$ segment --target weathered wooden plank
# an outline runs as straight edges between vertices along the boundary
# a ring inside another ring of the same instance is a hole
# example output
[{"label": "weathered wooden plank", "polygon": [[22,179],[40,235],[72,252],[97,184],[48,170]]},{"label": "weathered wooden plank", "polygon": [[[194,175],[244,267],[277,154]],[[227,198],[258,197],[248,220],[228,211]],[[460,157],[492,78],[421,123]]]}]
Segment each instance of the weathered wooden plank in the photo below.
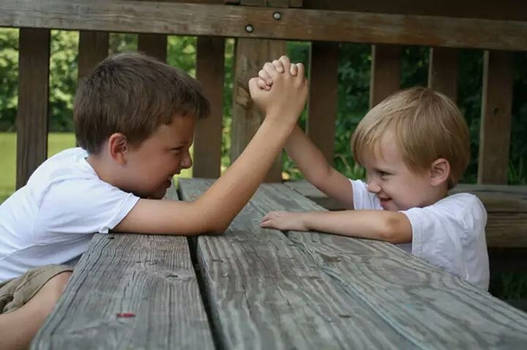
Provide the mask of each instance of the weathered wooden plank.
[{"label": "weathered wooden plank", "polygon": [[372,55],[369,104],[371,109],[385,98],[400,89],[401,63],[400,59],[401,55],[401,46],[383,45],[372,45]]},{"label": "weathered wooden plank", "polygon": [[446,48],[430,48],[429,58],[428,86],[448,96],[455,102],[457,99],[457,89],[458,67],[458,63],[459,53],[458,49]]},{"label": "weathered wooden plank", "polygon": [[[214,349],[211,331],[201,298],[195,273],[191,261],[187,239],[179,236],[119,234],[95,235],[88,250],[77,265],[66,290],[55,309],[33,341],[31,349]],[[119,317],[118,313],[134,313],[134,317]]]},{"label": "weathered wooden plank", "polygon": [[310,55],[310,92],[308,108],[307,133],[310,138],[322,152],[330,164],[333,164],[333,157],[335,133],[335,123],[337,114],[338,96],[338,52],[339,48],[337,43],[313,42],[311,46]]},{"label": "weathered wooden plank", "polygon": [[[235,57],[232,118],[230,158],[232,163],[240,155],[256,132],[264,117],[260,110],[252,102],[249,91],[248,84],[249,79],[256,76],[265,62],[275,59],[286,53],[286,45],[284,41],[280,41],[256,39],[247,39],[241,38],[236,40]],[[281,155],[278,155],[275,160],[265,179],[268,182],[276,182],[281,181]]]},{"label": "weathered wooden plank", "polygon": [[527,3],[514,0],[501,0],[498,7],[495,0],[465,0],[461,1],[457,0],[427,1],[418,2],[411,0],[388,1],[384,0],[354,1],[344,0],[304,0],[304,7],[312,9],[321,9],[380,13],[420,15],[476,18],[522,20],[527,20]]},{"label": "weathered wooden plank", "polygon": [[[297,247],[311,257],[318,268],[325,273],[328,279],[345,290],[347,294],[363,301],[371,307],[371,312],[381,318],[416,347],[430,349],[473,348],[521,348],[527,343],[527,314],[514,308],[463,280],[426,263],[422,260],[407,254],[393,245],[384,242],[354,239],[333,235],[325,235],[309,232],[288,232],[288,236]],[[273,203],[267,210],[324,210],[315,204],[306,200],[303,196],[287,191],[283,184],[263,185],[262,190],[268,198],[266,203]],[[363,332],[371,332],[375,331],[363,329]]]},{"label": "weathered wooden plank", "polygon": [[[259,221],[263,214],[262,208],[274,207],[275,203],[262,195],[260,189],[234,220],[223,236],[201,236],[197,238],[197,257],[205,290],[204,296],[209,304],[215,331],[220,349],[334,349],[365,348],[408,349],[416,348],[369,308],[362,300],[344,292],[340,285],[333,285],[328,276],[315,266],[315,261],[295,247],[296,243],[291,241],[279,231],[259,228]],[[210,186],[212,180],[194,179],[180,179],[180,190],[185,200],[193,200]]]},{"label": "weathered wooden plank", "polygon": [[[488,213],[488,219],[486,229],[487,246],[494,248],[514,248],[527,247],[527,186],[480,185],[460,184],[450,191],[450,193],[468,192],[477,195],[485,206]],[[284,183],[290,188],[329,210],[340,210],[344,209],[343,205],[330,198],[306,181],[293,181]]]},{"label": "weathered wooden plank", "polygon": [[138,35],[138,51],[142,52],[148,55],[156,58],[162,62],[166,62],[167,58],[167,34],[158,34],[142,33]]},{"label": "weathered wooden plank", "polygon": [[50,30],[46,29],[38,29],[22,28],[19,32],[19,76],[18,109],[16,122],[17,132],[17,156],[16,189],[24,186],[32,173],[47,157],[48,110],[49,90]]},{"label": "weathered wooden plank", "polygon": [[[148,55],[156,58],[162,62],[166,62],[167,58],[167,34],[162,34],[140,33],[138,36],[137,48],[139,52],[142,52]],[[149,1],[153,2],[153,0],[142,0],[145,1]]]},{"label": "weathered wooden plank", "polygon": [[[281,16],[280,20],[275,20],[272,15],[279,8],[268,8],[220,5],[115,0],[110,2],[87,2],[80,0],[5,0],[0,3],[0,26],[50,28],[81,30],[100,30],[104,31],[198,35],[325,41],[340,41],[370,43],[478,48],[505,50],[527,50],[527,22],[432,16],[387,14],[323,10],[293,9],[279,9]],[[245,30],[248,24],[252,25],[253,31]]]},{"label": "weathered wooden plank", "polygon": [[100,62],[108,56],[109,42],[109,33],[105,32],[85,31],[81,31],[79,37],[79,46],[78,69],[78,82],[84,77]]},{"label": "weathered wooden plank", "polygon": [[513,63],[512,56],[509,52],[487,51],[484,55],[484,65],[481,120],[478,165],[478,183],[506,184],[509,159],[513,82]]},{"label": "weathered wooden plank", "polygon": [[220,176],[221,170],[222,121],[223,119],[223,96],[225,41],[223,38],[203,37],[198,37],[197,48],[196,77],[201,82],[204,93],[210,102],[211,108],[211,114],[206,118],[198,121],[195,134],[193,151],[194,155],[193,176],[197,177],[216,178]]}]

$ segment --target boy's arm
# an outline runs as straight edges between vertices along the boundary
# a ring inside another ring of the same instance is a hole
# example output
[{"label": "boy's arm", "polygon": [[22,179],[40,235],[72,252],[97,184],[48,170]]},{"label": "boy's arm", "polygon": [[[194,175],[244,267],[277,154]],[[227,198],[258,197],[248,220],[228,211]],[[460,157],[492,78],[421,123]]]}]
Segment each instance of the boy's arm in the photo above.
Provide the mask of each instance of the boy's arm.
[{"label": "boy's arm", "polygon": [[320,190],[329,196],[336,199],[340,202],[347,208],[353,209],[353,191],[352,186],[348,178],[329,165],[325,157],[319,149],[303,132],[297,125],[286,142],[285,150],[299,168],[307,180]]},{"label": "boy's arm", "polygon": [[356,237],[381,240],[393,243],[407,243],[412,241],[412,229],[410,221],[404,214],[399,212],[372,210],[348,210],[344,211],[294,212],[285,212],[281,211],[268,213],[262,220],[261,226],[283,230],[314,231],[318,231]]},{"label": "boy's arm", "polygon": [[[249,87],[253,100],[265,113],[266,117],[247,147],[225,173],[196,201],[188,202],[140,199],[133,209],[117,226],[114,230],[124,232],[163,233],[168,234],[196,234],[206,232],[223,232],[257,189],[295,125],[307,99],[307,83],[304,77],[303,66],[297,76],[273,72],[274,86],[271,92],[258,89],[256,77],[250,80]],[[282,57],[285,66],[289,64],[289,59]]]},{"label": "boy's arm", "polygon": [[[347,208],[353,209],[353,190],[351,184],[347,178],[341,174],[328,164],[327,160],[319,149],[303,132],[297,125],[287,141],[285,149],[288,154],[296,164],[304,175],[306,179],[320,190],[329,196],[336,199],[343,204]],[[296,65],[292,64],[288,67],[284,67],[282,61],[276,60],[269,66],[265,66],[259,72],[258,86],[262,89],[269,90],[273,89],[273,78],[269,69],[275,70],[281,73],[287,72],[294,76],[297,72]]]}]

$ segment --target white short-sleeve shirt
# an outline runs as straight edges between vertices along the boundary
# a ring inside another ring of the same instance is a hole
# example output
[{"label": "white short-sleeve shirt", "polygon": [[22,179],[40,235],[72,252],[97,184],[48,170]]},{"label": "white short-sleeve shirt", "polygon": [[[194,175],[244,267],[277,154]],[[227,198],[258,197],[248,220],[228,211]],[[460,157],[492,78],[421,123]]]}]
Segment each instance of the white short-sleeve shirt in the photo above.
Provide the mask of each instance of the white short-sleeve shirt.
[{"label": "white short-sleeve shirt", "polygon": [[[489,263],[486,243],[485,228],[487,217],[486,210],[478,197],[467,193],[459,193],[447,197],[429,206],[421,208],[412,208],[400,212],[407,216],[412,226],[412,243],[399,245],[402,249],[470,282],[483,289],[487,290],[489,285]],[[355,210],[374,209],[383,210],[379,200],[375,195],[367,190],[367,185],[361,180],[350,180],[353,186],[354,206]]]},{"label": "white short-sleeve shirt", "polygon": [[106,233],[117,225],[129,212],[137,202],[139,198],[101,180],[86,160],[87,152],[80,148],[72,148],[61,152],[47,160],[35,170],[25,186],[19,189],[0,206],[0,281],[20,276],[29,269],[49,264],[62,264],[76,258],[86,250],[94,233]]}]

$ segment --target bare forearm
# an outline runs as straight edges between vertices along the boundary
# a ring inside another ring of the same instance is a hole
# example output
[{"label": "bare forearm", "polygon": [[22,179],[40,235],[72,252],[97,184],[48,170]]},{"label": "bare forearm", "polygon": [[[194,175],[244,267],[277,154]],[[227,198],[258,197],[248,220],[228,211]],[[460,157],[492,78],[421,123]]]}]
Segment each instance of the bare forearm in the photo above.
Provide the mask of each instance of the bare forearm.
[{"label": "bare forearm", "polygon": [[323,154],[303,132],[297,125],[287,140],[286,146],[286,150],[288,154],[299,168],[307,180],[327,195],[341,202],[345,208],[353,209],[353,194],[351,185],[348,179],[333,168],[328,162]]},{"label": "bare forearm", "polygon": [[279,152],[283,147],[293,127],[286,127],[279,125],[270,118],[266,118],[255,135],[242,153],[228,169],[199,200],[196,204],[202,207],[208,214],[212,229],[221,230],[229,224],[234,217],[242,208],[255,192],[258,186],[263,180]]},{"label": "bare forearm", "polygon": [[404,214],[398,212],[384,211],[372,211],[364,210],[358,211],[348,210],[346,211],[324,212],[313,212],[299,213],[307,230],[319,231],[349,236],[381,240],[396,243],[402,243],[411,242],[412,236],[410,222]]},{"label": "bare forearm", "polygon": [[326,179],[331,168],[323,154],[304,133],[297,125],[287,140],[285,148],[287,153],[292,159],[304,175],[307,180],[316,185]]}]

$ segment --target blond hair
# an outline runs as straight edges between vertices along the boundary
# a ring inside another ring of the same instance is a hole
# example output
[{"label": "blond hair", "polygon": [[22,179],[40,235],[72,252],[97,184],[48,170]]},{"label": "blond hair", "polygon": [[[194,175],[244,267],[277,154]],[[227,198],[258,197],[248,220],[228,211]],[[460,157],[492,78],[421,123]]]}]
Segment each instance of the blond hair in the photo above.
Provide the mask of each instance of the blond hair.
[{"label": "blond hair", "polygon": [[454,187],[464,172],[470,159],[470,139],[468,127],[461,113],[453,101],[446,96],[429,88],[415,87],[398,92],[385,99],[369,111],[356,128],[351,140],[352,151],[358,163],[362,165],[365,156],[373,154],[378,150],[380,139],[387,130],[392,130],[405,163],[412,171],[421,172],[426,171],[437,158],[444,158],[449,162],[451,170],[448,184],[449,188]]},{"label": "blond hair", "polygon": [[138,145],[146,139],[162,124],[170,124],[175,116],[179,117],[192,116],[199,118],[207,116],[210,108],[198,82],[183,71],[145,55],[137,53],[125,53],[107,57],[82,82],[77,91],[74,107],[75,132],[79,145],[92,154],[97,154],[110,135],[117,132],[123,133],[131,144]]}]

